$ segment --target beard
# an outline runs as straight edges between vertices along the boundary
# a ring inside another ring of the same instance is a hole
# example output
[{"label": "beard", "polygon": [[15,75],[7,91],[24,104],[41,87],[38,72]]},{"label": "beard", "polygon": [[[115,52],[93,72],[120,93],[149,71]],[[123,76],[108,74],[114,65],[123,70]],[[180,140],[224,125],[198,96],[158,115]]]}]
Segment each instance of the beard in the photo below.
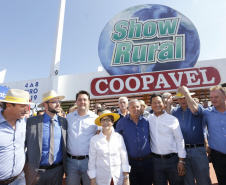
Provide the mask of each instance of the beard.
[{"label": "beard", "polygon": [[55,107],[55,110],[54,108],[50,108],[48,105],[48,111],[54,114],[56,114],[60,112],[60,108],[58,111]]}]

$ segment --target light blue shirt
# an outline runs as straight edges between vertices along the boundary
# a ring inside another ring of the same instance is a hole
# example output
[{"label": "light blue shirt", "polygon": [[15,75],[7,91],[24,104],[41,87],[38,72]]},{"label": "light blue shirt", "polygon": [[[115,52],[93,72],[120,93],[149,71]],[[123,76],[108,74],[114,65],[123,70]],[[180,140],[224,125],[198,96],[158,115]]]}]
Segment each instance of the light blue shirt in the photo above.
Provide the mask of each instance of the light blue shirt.
[{"label": "light blue shirt", "polygon": [[[43,139],[42,150],[42,154],[41,158],[40,165],[43,166],[49,165],[49,157],[50,139],[50,129],[51,117],[47,114],[45,112],[43,119]],[[56,115],[54,118],[54,124],[55,122],[54,129],[54,163],[52,164],[56,164],[62,161],[63,160],[62,153],[62,136],[60,124],[58,120],[58,116]]]},{"label": "light blue shirt", "polygon": [[67,141],[67,145],[68,153],[73,156],[82,156],[87,155],[89,154],[90,140],[95,134],[98,130],[98,126],[96,125],[95,124],[95,120],[98,116],[93,112],[88,110],[87,114],[84,116],[80,116],[77,111],[68,114],[66,118],[68,122],[68,128],[67,132],[68,136]]},{"label": "light blue shirt", "polygon": [[16,121],[15,131],[13,128],[4,118],[2,115],[2,112],[0,112],[0,164],[0,180],[5,180],[11,177],[13,177],[19,174],[22,170],[24,166],[25,162],[25,154],[24,147],[25,139],[26,123],[25,119],[21,119]]},{"label": "light blue shirt", "polygon": [[208,143],[211,149],[213,149],[225,154],[226,154],[226,111],[222,113],[218,112],[214,106],[212,109],[208,109],[204,110],[203,115],[204,113],[203,122],[203,128],[207,125],[209,137],[208,139]]}]

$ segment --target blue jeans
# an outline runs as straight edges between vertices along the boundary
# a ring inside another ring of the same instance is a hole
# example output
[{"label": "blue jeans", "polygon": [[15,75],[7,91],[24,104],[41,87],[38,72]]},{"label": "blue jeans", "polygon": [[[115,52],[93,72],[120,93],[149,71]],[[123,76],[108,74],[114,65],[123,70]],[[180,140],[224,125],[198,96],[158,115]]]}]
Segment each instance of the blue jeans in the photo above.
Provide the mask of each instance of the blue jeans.
[{"label": "blue jeans", "polygon": [[130,176],[129,174],[130,181],[130,185],[151,185],[153,180],[153,172],[152,168],[153,168],[152,162],[152,158],[149,158],[142,161],[140,161],[129,159],[129,163],[131,167]]},{"label": "blue jeans", "polygon": [[24,172],[22,172],[16,180],[15,180],[11,183],[8,185],[26,185],[25,176]]},{"label": "blue jeans", "polygon": [[177,167],[178,163],[178,159],[179,160],[177,155],[174,156],[170,158],[166,159],[164,159],[158,158],[154,156],[153,159],[153,165],[154,181],[154,185],[167,185],[167,181],[169,181],[170,185],[184,185],[184,176],[179,176],[178,173]]},{"label": "blue jeans", "polygon": [[195,185],[195,180],[193,179],[197,179],[196,180],[197,185],[211,185],[211,182],[209,174],[209,163],[208,158],[206,154],[206,151],[204,147],[199,147],[197,148],[186,148],[187,156],[185,162],[186,162],[185,166],[186,168],[185,181],[185,185]]},{"label": "blue jeans", "polygon": [[90,185],[91,183],[90,179],[87,173],[88,169],[88,162],[89,158],[88,158],[81,160],[72,159],[68,157],[67,158],[67,169],[66,184],[69,185],[80,185],[80,181],[82,177],[83,185]]}]

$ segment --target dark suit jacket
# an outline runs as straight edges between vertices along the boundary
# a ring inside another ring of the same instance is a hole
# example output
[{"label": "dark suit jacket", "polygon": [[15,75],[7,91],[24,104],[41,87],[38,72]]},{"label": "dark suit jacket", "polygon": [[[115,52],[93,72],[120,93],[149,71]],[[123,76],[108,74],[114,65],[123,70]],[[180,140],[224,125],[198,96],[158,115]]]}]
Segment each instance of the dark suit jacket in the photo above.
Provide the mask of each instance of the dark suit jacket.
[{"label": "dark suit jacket", "polygon": [[[34,181],[38,171],[40,163],[42,150],[43,134],[43,115],[29,118],[27,121],[26,136],[25,147],[27,147],[25,168],[24,168],[26,180],[26,184],[29,185]],[[67,155],[66,146],[66,142],[67,132],[66,134],[67,128],[67,121],[65,118],[58,116],[59,122],[61,126],[61,130],[63,141],[62,140],[63,158],[63,168],[65,173],[67,174],[66,167],[66,161]]]}]

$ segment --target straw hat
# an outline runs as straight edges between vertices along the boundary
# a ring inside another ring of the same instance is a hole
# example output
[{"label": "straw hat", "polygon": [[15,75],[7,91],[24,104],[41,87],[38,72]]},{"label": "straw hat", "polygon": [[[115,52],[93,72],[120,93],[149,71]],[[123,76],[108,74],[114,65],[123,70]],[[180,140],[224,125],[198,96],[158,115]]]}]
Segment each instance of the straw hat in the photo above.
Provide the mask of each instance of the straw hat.
[{"label": "straw hat", "polygon": [[99,126],[101,126],[100,119],[106,116],[113,116],[114,118],[114,122],[116,122],[120,117],[120,115],[116,113],[112,113],[111,111],[107,110],[103,111],[103,112],[100,116],[95,119],[95,124]]},{"label": "straw hat", "polygon": [[53,90],[51,90],[47,92],[42,95],[42,101],[38,106],[39,108],[43,107],[43,103],[44,103],[50,100],[55,98],[59,98],[59,100],[61,100],[65,98],[65,96],[61,95],[57,95],[57,93]]},{"label": "straw hat", "polygon": [[149,108],[148,107],[143,100],[139,100],[140,104],[145,106],[145,109]]},{"label": "straw hat", "polygon": [[5,95],[5,99],[0,99],[0,102],[12,103],[19,104],[35,104],[30,102],[29,101],[29,93],[27,91],[16,89],[9,89],[7,92],[6,97]]},{"label": "straw hat", "polygon": [[[184,98],[185,97],[184,94],[180,93],[181,92],[176,91],[176,95],[172,97],[175,98]],[[195,94],[196,93],[189,93],[191,96]]]}]

